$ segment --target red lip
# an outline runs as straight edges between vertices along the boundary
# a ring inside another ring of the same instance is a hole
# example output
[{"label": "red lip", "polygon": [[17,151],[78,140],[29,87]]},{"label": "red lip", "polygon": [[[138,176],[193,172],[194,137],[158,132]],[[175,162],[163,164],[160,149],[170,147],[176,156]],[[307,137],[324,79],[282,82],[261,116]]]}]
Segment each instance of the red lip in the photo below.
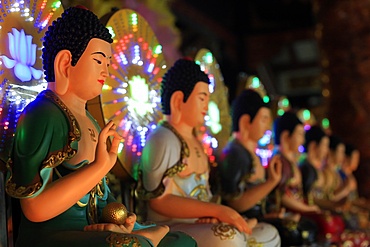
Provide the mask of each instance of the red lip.
[{"label": "red lip", "polygon": [[104,85],[104,80],[98,80],[99,83],[103,85]]}]

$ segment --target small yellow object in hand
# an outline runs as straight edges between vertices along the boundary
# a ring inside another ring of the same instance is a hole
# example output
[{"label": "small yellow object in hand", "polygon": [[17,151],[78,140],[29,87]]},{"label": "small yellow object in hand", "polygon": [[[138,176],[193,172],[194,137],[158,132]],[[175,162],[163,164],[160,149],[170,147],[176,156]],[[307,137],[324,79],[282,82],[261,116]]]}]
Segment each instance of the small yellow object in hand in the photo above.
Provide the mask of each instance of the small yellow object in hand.
[{"label": "small yellow object in hand", "polygon": [[115,202],[111,202],[104,207],[102,211],[101,222],[102,223],[111,223],[119,225],[123,225],[125,222],[127,218],[128,214],[128,212],[125,206],[121,203]]}]

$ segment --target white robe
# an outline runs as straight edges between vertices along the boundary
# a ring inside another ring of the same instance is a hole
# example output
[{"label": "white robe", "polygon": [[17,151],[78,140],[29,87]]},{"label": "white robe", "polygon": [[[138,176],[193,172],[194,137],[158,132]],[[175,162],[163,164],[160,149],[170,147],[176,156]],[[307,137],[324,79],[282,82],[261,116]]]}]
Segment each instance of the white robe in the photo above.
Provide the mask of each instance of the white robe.
[{"label": "white robe", "polygon": [[[149,137],[143,152],[141,163],[142,178],[143,186],[146,191],[155,191],[162,182],[165,188],[164,193],[168,193],[179,196],[210,202],[212,198],[208,180],[209,176],[208,171],[203,174],[192,173],[185,177],[180,177],[178,173],[173,174],[173,176],[164,176],[165,172],[177,165],[181,156],[181,143],[178,137],[172,131],[165,127],[159,126]],[[197,242],[199,247],[207,247],[212,246],[216,247],[227,246],[234,247],[256,246],[273,247],[280,246],[280,237],[276,229],[272,225],[264,223],[258,223],[249,236],[244,233],[240,233],[236,228],[228,224],[223,223],[217,224],[206,224],[194,223],[198,219],[178,218],[170,218],[155,211],[148,206],[147,211],[147,220],[152,221],[158,224],[164,224],[169,225],[172,230],[185,232],[194,238]],[[175,206],[181,207],[180,204]]]}]

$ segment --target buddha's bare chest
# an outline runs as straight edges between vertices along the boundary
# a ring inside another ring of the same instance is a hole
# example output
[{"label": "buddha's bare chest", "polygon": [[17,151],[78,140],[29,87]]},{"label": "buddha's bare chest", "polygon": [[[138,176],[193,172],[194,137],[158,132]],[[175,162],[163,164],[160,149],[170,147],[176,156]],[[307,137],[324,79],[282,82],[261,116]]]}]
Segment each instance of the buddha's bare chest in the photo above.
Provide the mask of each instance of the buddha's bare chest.
[{"label": "buddha's bare chest", "polygon": [[86,116],[76,116],[76,119],[78,123],[80,128],[81,138],[79,142],[78,143],[78,149],[77,153],[70,161],[71,164],[77,164],[84,160],[93,161],[95,157],[95,151],[98,140],[99,135],[98,131],[90,119]]},{"label": "buddha's bare chest", "polygon": [[202,174],[208,171],[208,159],[202,145],[196,140],[185,140],[187,143],[189,150],[189,156],[187,159],[187,168],[183,171],[187,174],[193,173]]}]

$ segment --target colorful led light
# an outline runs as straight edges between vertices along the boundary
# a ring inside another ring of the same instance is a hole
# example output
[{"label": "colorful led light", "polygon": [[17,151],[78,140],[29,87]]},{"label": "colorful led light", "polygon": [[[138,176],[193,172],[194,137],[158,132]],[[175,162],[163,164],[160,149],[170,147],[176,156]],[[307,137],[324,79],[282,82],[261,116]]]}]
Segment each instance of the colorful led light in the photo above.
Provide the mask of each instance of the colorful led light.
[{"label": "colorful led light", "polygon": [[200,66],[201,70],[207,74],[210,82],[209,86],[210,98],[207,115],[205,117],[205,125],[198,129],[203,146],[211,162],[215,162],[215,152],[221,152],[221,150],[224,146],[229,138],[231,126],[231,122],[229,114],[228,97],[227,93],[228,91],[224,84],[222,75],[218,64],[211,51],[202,48],[197,54],[194,61]]},{"label": "colorful led light", "polygon": [[0,115],[0,133],[1,137],[0,148],[0,159],[6,157],[11,144],[18,119],[25,106],[35,99],[38,93],[46,88],[47,83],[43,79],[42,63],[40,59],[42,46],[41,40],[44,35],[47,26],[56,18],[60,16],[63,10],[60,1],[28,1],[0,1],[0,37],[2,41],[0,44],[0,106],[1,110]]},{"label": "colorful led light", "polygon": [[110,72],[111,76],[107,79],[101,95],[102,113],[105,123],[111,120],[117,123],[119,133],[124,137],[122,148],[118,156],[118,161],[130,171],[135,171],[135,165],[139,160],[142,150],[145,145],[148,134],[154,130],[157,124],[162,118],[160,106],[160,84],[162,76],[167,71],[167,66],[162,53],[162,47],[158,42],[153,32],[148,24],[142,16],[130,9],[123,9],[118,11],[108,20],[107,27],[109,27],[110,32],[115,34],[114,42],[112,46],[113,50],[112,66],[110,66]]}]

